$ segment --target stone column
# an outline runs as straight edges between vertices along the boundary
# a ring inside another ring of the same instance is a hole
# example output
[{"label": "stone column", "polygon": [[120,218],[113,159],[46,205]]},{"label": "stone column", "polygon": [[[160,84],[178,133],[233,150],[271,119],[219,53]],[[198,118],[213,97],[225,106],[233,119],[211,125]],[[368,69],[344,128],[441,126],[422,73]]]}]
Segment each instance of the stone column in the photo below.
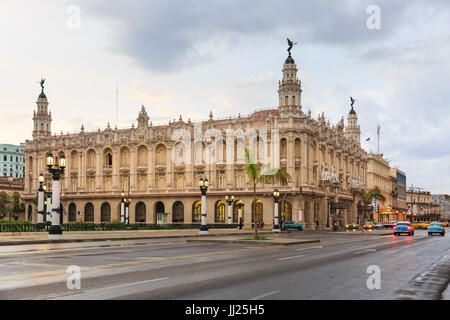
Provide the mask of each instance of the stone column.
[{"label": "stone column", "polygon": [[308,173],[308,164],[309,166],[308,159],[308,141],[307,134],[303,134],[301,138],[301,185],[304,186],[309,186]]},{"label": "stone column", "polygon": [[130,187],[132,192],[136,191],[138,189],[137,184],[137,156],[136,158],[137,152],[137,148],[134,146],[130,148],[130,152],[129,163],[128,163],[130,170],[130,177],[131,181],[130,182]]},{"label": "stone column", "polygon": [[120,155],[118,147],[114,147],[112,151],[112,158],[113,156],[112,165],[112,179],[111,184],[112,182],[112,191],[117,191],[121,189],[120,182]]}]

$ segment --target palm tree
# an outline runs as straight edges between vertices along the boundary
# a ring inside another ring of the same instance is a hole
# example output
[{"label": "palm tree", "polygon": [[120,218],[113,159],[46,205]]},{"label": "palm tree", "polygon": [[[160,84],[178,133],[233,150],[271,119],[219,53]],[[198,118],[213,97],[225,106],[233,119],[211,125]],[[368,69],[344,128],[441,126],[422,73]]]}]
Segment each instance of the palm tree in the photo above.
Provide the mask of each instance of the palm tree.
[{"label": "palm tree", "polygon": [[385,201],[385,198],[382,193],[379,187],[378,186],[374,186],[365,194],[364,199],[368,203],[370,203],[371,199],[373,199],[374,196],[376,200]]},{"label": "palm tree", "polygon": [[246,162],[245,169],[248,175],[249,179],[253,186],[254,200],[255,209],[252,212],[252,218],[254,222],[254,239],[259,240],[257,229],[256,216],[256,186],[258,182],[262,182],[266,183],[271,181],[278,180],[283,183],[288,181],[290,175],[286,172],[284,168],[282,169],[269,168],[261,172],[261,168],[259,164],[256,163],[254,155],[251,151],[246,148],[245,149]]}]

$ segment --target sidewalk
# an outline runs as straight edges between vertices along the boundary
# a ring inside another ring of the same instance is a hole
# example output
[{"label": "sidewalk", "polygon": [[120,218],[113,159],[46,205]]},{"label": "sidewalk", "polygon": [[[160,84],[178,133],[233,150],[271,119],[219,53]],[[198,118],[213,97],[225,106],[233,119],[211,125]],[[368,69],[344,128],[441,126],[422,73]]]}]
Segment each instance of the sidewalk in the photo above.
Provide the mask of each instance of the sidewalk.
[{"label": "sidewalk", "polygon": [[[63,239],[57,240],[48,240],[48,232],[33,232],[11,233],[0,233],[0,246],[11,245],[45,244],[52,243],[90,242],[91,241],[109,241],[132,240],[170,238],[195,237],[202,237],[197,229],[191,229],[187,230],[150,230],[116,231],[96,231],[74,232],[63,232]],[[220,229],[209,229],[209,236],[215,236],[252,235],[254,230]],[[260,234],[269,234],[274,233],[271,231],[259,231]]]}]

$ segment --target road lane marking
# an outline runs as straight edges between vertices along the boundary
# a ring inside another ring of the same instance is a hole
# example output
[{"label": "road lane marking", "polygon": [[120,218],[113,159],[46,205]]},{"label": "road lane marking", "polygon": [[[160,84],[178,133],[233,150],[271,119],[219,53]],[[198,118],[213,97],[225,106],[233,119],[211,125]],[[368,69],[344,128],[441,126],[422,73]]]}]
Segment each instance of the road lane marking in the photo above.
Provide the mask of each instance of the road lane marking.
[{"label": "road lane marking", "polygon": [[298,251],[307,250],[308,249],[323,248],[323,246],[315,246],[311,247],[303,248],[295,249]]},{"label": "road lane marking", "polygon": [[117,285],[104,287],[98,288],[92,290],[88,290],[85,292],[83,293],[89,292],[89,293],[97,291],[113,289],[120,288],[128,286],[140,285],[143,284],[148,283],[165,280],[167,280],[170,278],[165,277],[161,278],[155,279],[140,281],[132,283],[128,283]]},{"label": "road lane marking", "polygon": [[[261,250],[273,249],[280,247],[275,245],[276,246],[269,246],[261,247],[250,249],[239,249],[222,251],[218,251],[205,253],[191,254],[179,256],[165,257],[158,260],[153,259],[141,260],[137,260],[127,261],[110,264],[100,265],[88,267],[82,267],[80,271],[88,271],[109,268],[126,266],[135,265],[146,263],[175,260],[180,259],[194,258],[199,257],[204,257],[212,255],[217,255],[228,254]],[[20,274],[12,275],[4,277],[0,277],[0,281],[27,279],[60,274],[66,274],[66,269],[62,270],[56,270],[41,272],[24,274]]]},{"label": "road lane marking", "polygon": [[268,296],[276,294],[280,292],[279,290],[275,291],[274,291],[267,293],[266,294],[251,298],[248,300],[258,300]]},{"label": "road lane marking", "polygon": [[358,252],[353,253],[355,254],[359,254],[367,252],[373,252],[377,250],[375,249],[368,249],[366,250],[360,251]]},{"label": "road lane marking", "polygon": [[279,261],[281,261],[297,258],[305,256],[303,255],[298,255],[296,256],[286,257],[282,258],[278,258]]},{"label": "road lane marking", "polygon": [[[139,246],[162,246],[174,244],[185,244],[185,241],[181,241],[177,242],[157,243],[153,243],[135,244],[137,243],[129,244],[105,245],[92,246],[86,247],[82,247],[66,248],[58,249],[59,248],[52,249],[50,248],[38,249],[39,248],[13,252],[0,253],[0,256],[19,255],[24,254],[29,255],[27,254],[49,253],[53,253],[69,251],[77,251],[101,249],[110,248],[134,247]],[[0,246],[1,248],[1,243]]]},{"label": "road lane marking", "polygon": [[155,259],[163,259],[160,257],[139,257],[134,259],[139,260]]}]

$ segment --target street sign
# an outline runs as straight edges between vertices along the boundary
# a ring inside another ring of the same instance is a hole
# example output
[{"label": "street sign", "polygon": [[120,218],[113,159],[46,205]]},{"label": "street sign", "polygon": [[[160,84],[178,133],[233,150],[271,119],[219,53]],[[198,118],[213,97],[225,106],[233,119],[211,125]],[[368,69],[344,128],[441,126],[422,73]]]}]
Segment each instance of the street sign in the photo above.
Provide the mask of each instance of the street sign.
[{"label": "street sign", "polygon": [[375,191],[373,194],[373,213],[377,212],[376,211],[376,204]]}]

